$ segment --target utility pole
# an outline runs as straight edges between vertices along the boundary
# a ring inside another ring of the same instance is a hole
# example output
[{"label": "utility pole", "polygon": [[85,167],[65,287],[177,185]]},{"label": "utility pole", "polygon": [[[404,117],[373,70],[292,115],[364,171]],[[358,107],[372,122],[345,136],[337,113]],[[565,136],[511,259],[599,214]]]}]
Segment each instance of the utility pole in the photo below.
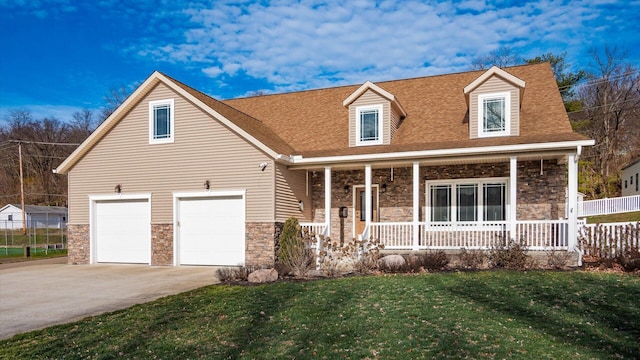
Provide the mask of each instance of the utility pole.
[{"label": "utility pole", "polygon": [[22,218],[23,228],[23,234],[27,234],[25,207],[24,194],[24,184],[23,175],[22,154],[21,147],[22,143],[18,142],[19,148],[19,164],[20,170],[19,168],[20,177],[21,199]]}]

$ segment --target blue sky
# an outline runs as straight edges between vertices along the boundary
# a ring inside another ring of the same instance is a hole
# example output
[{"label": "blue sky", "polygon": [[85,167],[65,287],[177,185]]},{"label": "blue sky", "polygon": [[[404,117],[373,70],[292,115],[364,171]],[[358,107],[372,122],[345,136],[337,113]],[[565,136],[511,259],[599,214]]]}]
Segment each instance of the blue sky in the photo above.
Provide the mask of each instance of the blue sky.
[{"label": "blue sky", "polygon": [[602,49],[606,43],[628,51],[627,61],[640,65],[640,0],[622,1],[594,0],[562,1],[546,0],[533,2],[468,0],[462,1],[396,1],[338,0],[224,1],[10,0],[0,0],[0,121],[6,119],[11,109],[29,109],[36,118],[51,116],[67,121],[73,112],[85,108],[99,111],[109,90],[123,85],[132,89],[157,69],[219,99],[243,96],[259,91],[270,93],[403,78],[466,71],[473,60],[503,46],[510,47],[524,59],[550,52],[560,54],[567,51],[567,60],[576,70],[591,66],[590,48]]}]

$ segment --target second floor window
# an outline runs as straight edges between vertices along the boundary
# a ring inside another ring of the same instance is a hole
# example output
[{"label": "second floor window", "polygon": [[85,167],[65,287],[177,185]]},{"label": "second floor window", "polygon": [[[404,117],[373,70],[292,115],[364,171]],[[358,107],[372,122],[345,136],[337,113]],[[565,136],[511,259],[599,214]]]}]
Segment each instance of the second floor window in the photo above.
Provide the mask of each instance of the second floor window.
[{"label": "second floor window", "polygon": [[173,142],[174,136],[174,102],[172,98],[167,100],[151,101],[149,104],[149,131],[150,129],[149,139],[150,143],[156,143]]},{"label": "second floor window", "polygon": [[373,145],[382,144],[382,106],[378,105],[374,106],[365,106],[356,108],[356,145]]},{"label": "second floor window", "polygon": [[479,131],[479,137],[485,137],[509,135],[510,131],[510,93],[506,92],[507,93],[487,94],[478,95],[479,115],[478,123]]}]

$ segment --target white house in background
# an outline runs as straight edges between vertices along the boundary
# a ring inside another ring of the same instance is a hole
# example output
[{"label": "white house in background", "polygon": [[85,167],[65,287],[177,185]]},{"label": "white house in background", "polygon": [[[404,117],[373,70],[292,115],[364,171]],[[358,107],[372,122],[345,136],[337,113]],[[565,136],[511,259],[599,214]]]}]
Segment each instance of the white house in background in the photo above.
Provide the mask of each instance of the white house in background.
[{"label": "white house in background", "polygon": [[640,195],[640,186],[639,182],[640,166],[640,158],[638,158],[634,161],[633,161],[622,169],[622,173],[621,177],[622,183],[622,196]]},{"label": "white house in background", "polygon": [[[67,207],[49,206],[25,205],[26,226],[30,228],[49,228],[62,229],[66,228],[68,213]],[[0,209],[0,229],[23,229],[23,212],[20,204],[8,204]]]}]

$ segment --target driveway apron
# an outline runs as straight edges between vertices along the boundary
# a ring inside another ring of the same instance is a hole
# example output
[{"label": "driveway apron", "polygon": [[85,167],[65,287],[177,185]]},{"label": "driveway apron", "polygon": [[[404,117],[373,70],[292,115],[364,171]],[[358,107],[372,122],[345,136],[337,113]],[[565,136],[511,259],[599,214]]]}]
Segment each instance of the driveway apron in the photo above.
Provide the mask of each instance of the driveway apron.
[{"label": "driveway apron", "polygon": [[108,264],[86,265],[76,265],[41,263],[34,262],[32,266],[24,266],[0,269],[0,339],[6,339],[16,334],[74,321],[90,316],[121,309],[169,295],[175,294],[218,282],[215,267],[182,266],[178,267],[157,267],[145,265]]}]

